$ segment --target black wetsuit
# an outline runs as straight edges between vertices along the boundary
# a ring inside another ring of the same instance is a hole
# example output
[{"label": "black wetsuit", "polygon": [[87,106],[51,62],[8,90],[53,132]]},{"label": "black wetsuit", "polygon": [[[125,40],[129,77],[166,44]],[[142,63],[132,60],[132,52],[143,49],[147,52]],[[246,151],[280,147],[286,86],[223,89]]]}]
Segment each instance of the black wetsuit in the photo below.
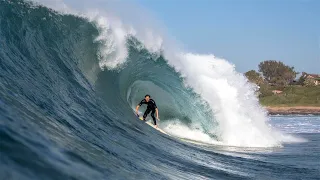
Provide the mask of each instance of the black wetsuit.
[{"label": "black wetsuit", "polygon": [[153,99],[149,99],[149,102],[147,102],[144,98],[139,104],[140,107],[143,104],[147,104],[147,108],[143,116],[144,121],[145,119],[150,112],[151,112],[151,116],[154,122],[154,125],[156,125],[156,119],[154,115],[155,111],[155,110],[157,107],[155,101]]}]

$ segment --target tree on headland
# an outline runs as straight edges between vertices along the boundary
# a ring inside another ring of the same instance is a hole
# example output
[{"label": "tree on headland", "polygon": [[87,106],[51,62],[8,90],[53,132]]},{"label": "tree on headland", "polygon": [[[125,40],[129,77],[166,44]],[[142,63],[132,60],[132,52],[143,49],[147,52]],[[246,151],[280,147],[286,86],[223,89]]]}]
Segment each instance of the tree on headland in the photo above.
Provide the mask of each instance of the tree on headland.
[{"label": "tree on headland", "polygon": [[308,74],[303,72],[300,78],[296,80],[295,79],[298,73],[295,71],[294,67],[290,67],[281,62],[277,61],[265,61],[260,63],[258,71],[252,70],[249,71],[244,74],[250,82],[254,83],[257,85],[255,89],[255,95],[258,96],[259,100],[262,105],[269,106],[297,106],[299,105],[304,106],[304,105],[308,106],[312,105],[320,107],[320,94],[319,87],[320,76],[316,74]]},{"label": "tree on headland", "polygon": [[260,84],[264,83],[264,79],[263,78],[260,74],[261,73],[259,73],[254,70],[251,70],[245,73],[246,78],[247,77],[249,81],[258,85],[262,85]]},{"label": "tree on headland", "polygon": [[286,86],[293,81],[298,73],[294,70],[294,67],[290,67],[279,61],[271,60],[267,60],[269,61],[264,61],[259,64],[259,72],[261,72],[264,78],[268,83],[281,86]]}]

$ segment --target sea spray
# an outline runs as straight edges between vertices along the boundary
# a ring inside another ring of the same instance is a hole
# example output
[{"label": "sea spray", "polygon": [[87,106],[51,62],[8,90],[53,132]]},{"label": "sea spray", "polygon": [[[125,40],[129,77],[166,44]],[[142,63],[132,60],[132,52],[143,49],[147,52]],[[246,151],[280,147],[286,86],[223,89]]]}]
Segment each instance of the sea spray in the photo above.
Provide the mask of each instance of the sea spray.
[{"label": "sea spray", "polygon": [[[191,87],[195,93],[199,95],[204,104],[208,104],[213,118],[204,120],[201,118],[193,117],[190,131],[196,130],[205,133],[214,133],[217,138],[223,143],[227,145],[237,146],[262,147],[279,146],[282,141],[278,133],[270,127],[267,122],[268,119],[265,112],[260,106],[254,92],[254,88],[243,75],[235,71],[234,65],[222,59],[217,58],[213,55],[205,55],[195,54],[172,48],[171,44],[165,42],[161,36],[155,35],[149,27],[145,33],[138,33],[134,25],[127,27],[122,23],[120,18],[108,17],[112,12],[107,13],[97,4],[94,10],[80,8],[76,15],[82,14],[95,23],[100,28],[100,34],[96,40],[105,42],[100,51],[100,60],[99,64],[102,69],[106,68],[111,69],[121,66],[125,62],[128,55],[126,44],[127,37],[137,35],[138,41],[143,42],[142,46],[153,53],[158,52],[166,59],[167,63],[177,71],[183,79],[186,87]],[[71,8],[64,4],[62,9],[72,9],[73,14],[76,8]],[[56,8],[55,5],[50,4],[50,7],[60,10],[60,7]],[[204,126],[209,127],[209,131],[202,127]],[[39,1],[45,4],[48,1]],[[90,6],[95,6],[93,1]],[[172,132],[175,129],[170,128]]]}]

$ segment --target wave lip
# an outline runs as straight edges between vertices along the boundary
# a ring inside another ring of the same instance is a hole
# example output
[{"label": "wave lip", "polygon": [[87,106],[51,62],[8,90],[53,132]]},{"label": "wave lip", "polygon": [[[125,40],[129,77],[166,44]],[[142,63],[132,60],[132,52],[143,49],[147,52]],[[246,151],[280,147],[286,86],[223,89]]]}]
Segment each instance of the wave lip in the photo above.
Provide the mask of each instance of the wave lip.
[{"label": "wave lip", "polygon": [[[179,49],[173,48],[171,44],[165,42],[163,36],[156,35],[151,28],[144,28],[138,27],[133,24],[127,25],[123,23],[122,19],[116,16],[112,15],[112,12],[107,12],[102,8],[91,4],[90,8],[68,7],[66,1],[59,1],[57,6],[44,0],[39,2],[46,4],[57,10],[64,10],[68,9],[70,13],[83,16],[95,23],[99,30],[99,36],[95,40],[102,43],[99,53],[99,65],[101,69],[112,70],[116,68],[126,68],[133,57],[129,55],[131,50],[135,48],[136,54],[141,53],[146,49],[149,59],[145,54],[141,57],[146,61],[152,61],[156,59],[163,58],[169,67],[174,68],[178,75],[183,78],[184,88],[191,88],[198,96],[199,103],[204,105],[200,107],[206,110],[198,108],[187,110],[195,112],[186,114],[188,121],[205,134],[214,134],[223,143],[227,145],[252,147],[257,146],[262,147],[279,146],[283,141],[278,138],[279,133],[272,129],[268,124],[268,119],[265,111],[261,108],[255,95],[255,87],[249,83],[243,75],[235,71],[234,65],[227,61],[216,57],[210,54],[196,54]],[[138,43],[128,45],[128,39],[131,35],[138,40]],[[161,74],[152,74],[163,84],[168,84],[160,80]],[[150,71],[158,65],[159,61],[153,63],[153,67],[148,67]],[[161,53],[157,56],[151,56],[155,53]],[[205,111],[206,115],[199,115]],[[123,88],[128,89],[130,84]],[[144,29],[141,33],[137,30]],[[163,81],[171,81],[171,79],[167,79]],[[180,117],[174,117],[183,121]],[[127,47],[130,46],[136,46],[133,48]],[[166,88],[165,91],[171,91]]]},{"label": "wave lip", "polygon": [[[12,1],[0,1],[0,138],[1,143],[0,154],[4,161],[0,161],[0,177],[16,179],[193,179],[238,179],[260,177],[287,179],[300,176],[302,170],[304,178],[315,179],[317,170],[314,161],[318,156],[319,134],[310,133],[318,128],[308,129],[310,141],[300,146],[286,146],[277,154],[277,158],[270,158],[269,152],[278,148],[255,148],[231,147],[232,143],[239,146],[264,146],[274,144],[273,138],[277,137],[280,142],[295,142],[296,139],[268,128],[267,118],[252,97],[250,86],[241,75],[234,71],[233,65],[212,55],[197,55],[162,46],[163,51],[158,55],[136,36],[129,36],[119,33],[121,42],[114,40],[113,25],[96,27],[100,25],[87,17],[61,14],[42,6],[33,6],[20,0]],[[136,118],[132,110],[147,92],[153,95],[160,109],[160,126],[179,138],[183,138],[184,142],[160,133]],[[111,20],[100,12],[98,17]],[[124,52],[125,56],[119,59],[118,52]],[[294,161],[286,161],[291,155],[295,156]],[[260,139],[265,133],[269,135],[266,139]],[[104,44],[110,39],[111,47]],[[287,173],[278,172],[285,167]],[[110,47],[115,48],[108,51],[103,50]],[[186,140],[196,144],[184,143]],[[256,145],[259,139],[263,142]],[[308,159],[303,152],[307,151]]]}]

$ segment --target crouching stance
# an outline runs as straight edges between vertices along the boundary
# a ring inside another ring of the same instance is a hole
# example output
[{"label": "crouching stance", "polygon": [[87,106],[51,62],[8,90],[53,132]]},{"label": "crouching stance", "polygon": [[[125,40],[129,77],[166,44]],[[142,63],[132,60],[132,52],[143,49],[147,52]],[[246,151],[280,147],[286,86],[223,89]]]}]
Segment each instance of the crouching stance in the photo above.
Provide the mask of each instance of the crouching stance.
[{"label": "crouching stance", "polygon": [[[143,104],[147,104],[147,108],[145,112],[144,111],[143,120],[145,120],[147,116],[151,111],[151,116],[153,120],[155,126],[157,129],[157,124],[156,119],[160,120],[159,119],[158,109],[154,100],[150,98],[150,95],[146,95],[144,99],[137,105],[136,109],[136,113],[139,118],[138,111],[139,107]],[[156,112],[156,118],[154,115]]]}]

